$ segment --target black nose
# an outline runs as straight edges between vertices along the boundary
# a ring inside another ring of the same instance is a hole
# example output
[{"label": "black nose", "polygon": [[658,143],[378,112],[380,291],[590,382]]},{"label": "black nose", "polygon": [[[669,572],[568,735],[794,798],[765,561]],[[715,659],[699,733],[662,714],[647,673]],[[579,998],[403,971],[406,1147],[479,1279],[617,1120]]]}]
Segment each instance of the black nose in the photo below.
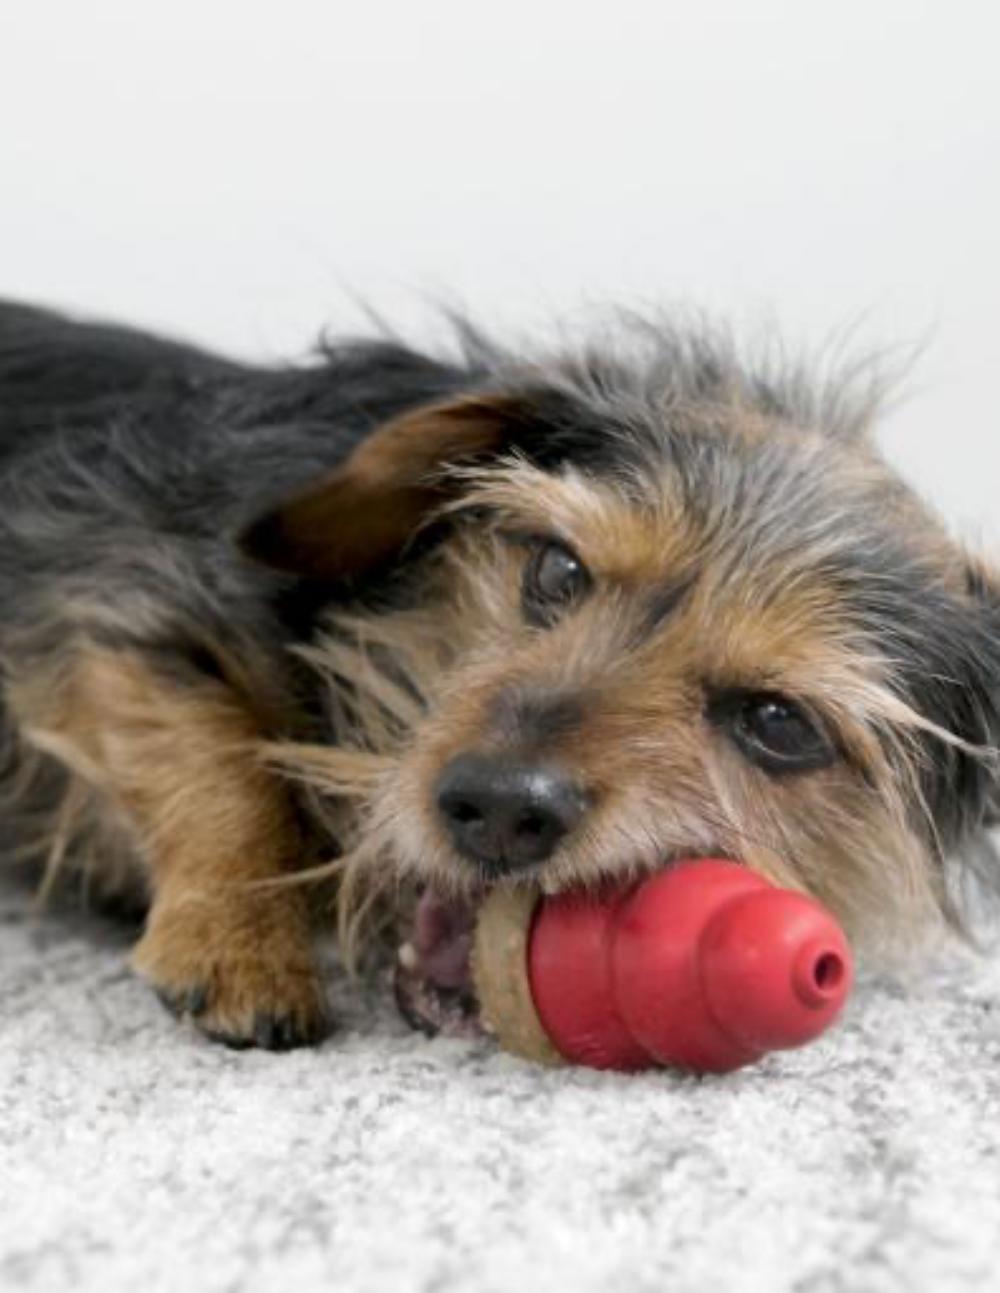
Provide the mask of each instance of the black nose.
[{"label": "black nose", "polygon": [[498,872],[513,871],[548,859],[559,841],[580,821],[587,803],[582,789],[564,773],[552,767],[521,763],[501,756],[462,754],[451,760],[442,771],[437,787],[437,805],[457,851],[467,858]]}]

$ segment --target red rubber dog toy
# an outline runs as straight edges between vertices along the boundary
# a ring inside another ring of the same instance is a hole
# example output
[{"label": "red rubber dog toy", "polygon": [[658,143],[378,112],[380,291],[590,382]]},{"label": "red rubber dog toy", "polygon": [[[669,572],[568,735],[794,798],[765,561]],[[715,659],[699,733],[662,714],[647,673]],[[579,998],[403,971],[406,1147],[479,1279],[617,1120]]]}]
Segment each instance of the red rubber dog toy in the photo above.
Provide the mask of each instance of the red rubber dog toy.
[{"label": "red rubber dog toy", "polygon": [[800,1046],[821,1034],[839,1014],[853,982],[852,954],[840,927],[820,905],[802,894],[778,888],[738,864],[711,858],[680,863],[636,885],[595,898],[571,893],[532,901],[527,909],[509,890],[506,911],[483,913],[473,958],[483,1013],[507,1048],[536,1059],[569,1061],[598,1068],[636,1070],[655,1065],[676,1065],[698,1071],[725,1072],[756,1061],[769,1051]]}]

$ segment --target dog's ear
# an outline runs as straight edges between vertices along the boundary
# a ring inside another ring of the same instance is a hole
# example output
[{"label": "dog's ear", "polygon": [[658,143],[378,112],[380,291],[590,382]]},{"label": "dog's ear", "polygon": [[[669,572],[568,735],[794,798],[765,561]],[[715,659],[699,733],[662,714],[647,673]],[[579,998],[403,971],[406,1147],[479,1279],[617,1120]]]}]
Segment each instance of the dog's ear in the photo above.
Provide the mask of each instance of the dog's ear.
[{"label": "dog's ear", "polygon": [[975,602],[991,613],[996,613],[1000,608],[1000,567],[979,553],[965,550],[964,559],[966,589]]},{"label": "dog's ear", "polygon": [[1000,568],[967,551],[962,555],[965,595],[957,598],[950,594],[931,609],[933,632],[921,641],[920,709],[972,749],[935,742],[927,749],[925,769],[928,776],[927,799],[943,840],[953,842],[979,825],[1000,825],[1000,782],[995,752],[1000,744]]},{"label": "dog's ear", "polygon": [[[974,695],[977,718],[976,729],[971,739],[984,747],[1000,748],[1000,565],[975,554],[965,552],[965,574],[966,586],[973,608],[974,627],[960,633],[965,641],[969,672],[975,676],[975,683],[967,689]],[[996,780],[998,766],[994,765],[993,774]]]},{"label": "dog's ear", "polygon": [[277,568],[322,581],[357,580],[385,566],[399,554],[426,516],[449,497],[452,488],[443,470],[450,465],[480,461],[502,452],[515,438],[511,430],[524,422],[524,411],[517,399],[472,396],[422,407],[391,420],[362,442],[338,469],[261,516],[240,535],[240,546],[250,557]]}]

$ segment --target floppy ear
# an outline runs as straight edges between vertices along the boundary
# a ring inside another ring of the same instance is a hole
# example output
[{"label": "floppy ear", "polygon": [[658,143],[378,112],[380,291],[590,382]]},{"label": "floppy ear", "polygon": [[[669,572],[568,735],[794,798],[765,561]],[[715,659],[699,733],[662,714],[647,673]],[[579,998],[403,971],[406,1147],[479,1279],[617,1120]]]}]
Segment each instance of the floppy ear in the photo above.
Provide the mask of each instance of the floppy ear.
[{"label": "floppy ear", "polygon": [[[1000,748],[1000,565],[985,558],[966,552],[966,585],[976,610],[977,634],[972,635],[970,653],[975,664],[980,692],[980,717],[978,738],[983,745]],[[994,794],[1000,806],[1000,783],[997,779],[998,766],[994,765]]]},{"label": "floppy ear", "polygon": [[1000,608],[1000,566],[988,559],[979,552],[964,550],[965,580],[968,593],[989,612],[996,613]]},{"label": "floppy ear", "polygon": [[937,789],[928,798],[944,837],[963,834],[971,827],[1000,825],[1000,784],[997,761],[992,754],[1000,744],[1000,569],[977,554],[963,552],[965,598],[944,608],[942,645],[938,653],[925,659],[924,693],[937,703],[936,721],[980,751],[978,756],[939,744],[928,768],[936,772]]},{"label": "floppy ear", "polygon": [[250,557],[277,568],[325,581],[361,578],[382,567],[398,555],[429,512],[448,498],[451,486],[441,479],[441,469],[452,464],[476,461],[503,451],[511,439],[511,427],[524,419],[524,410],[514,398],[469,397],[422,407],[391,420],[362,442],[338,469],[257,519],[240,536],[240,545]]}]

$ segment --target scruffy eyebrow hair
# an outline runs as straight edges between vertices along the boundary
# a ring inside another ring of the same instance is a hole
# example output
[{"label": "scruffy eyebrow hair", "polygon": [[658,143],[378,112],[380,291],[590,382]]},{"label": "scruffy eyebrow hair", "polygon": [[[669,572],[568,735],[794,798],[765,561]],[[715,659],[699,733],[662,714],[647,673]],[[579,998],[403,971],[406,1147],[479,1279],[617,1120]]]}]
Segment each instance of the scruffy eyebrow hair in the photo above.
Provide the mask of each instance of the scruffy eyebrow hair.
[{"label": "scruffy eyebrow hair", "polygon": [[671,576],[663,580],[647,599],[646,614],[644,621],[644,628],[647,633],[655,632],[680,606],[691,592],[696,581],[696,576],[692,571],[676,576]]}]

